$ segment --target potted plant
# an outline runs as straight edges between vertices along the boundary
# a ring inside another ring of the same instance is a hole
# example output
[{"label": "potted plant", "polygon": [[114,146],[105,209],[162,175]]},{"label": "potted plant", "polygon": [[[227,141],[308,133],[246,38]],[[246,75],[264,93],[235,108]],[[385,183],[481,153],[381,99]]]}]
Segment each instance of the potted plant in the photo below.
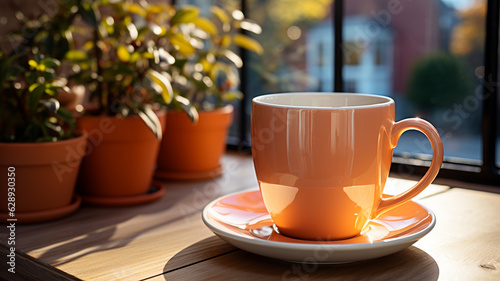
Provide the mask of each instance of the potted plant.
[{"label": "potted plant", "polygon": [[[261,45],[256,41],[241,33],[240,29],[260,34],[261,29],[259,25],[245,18],[240,10],[235,10],[230,13],[221,7],[215,6],[210,7],[211,19],[202,16],[199,8],[187,5],[178,10],[178,14],[184,15],[182,21],[177,21],[173,17],[171,25],[184,31],[186,42],[191,42],[185,49],[173,48],[171,52],[176,60],[169,69],[176,98],[173,103],[169,106],[166,131],[160,149],[155,176],[162,179],[200,179],[216,177],[222,174],[220,159],[225,149],[226,138],[232,121],[233,107],[230,103],[235,100],[239,99],[244,95],[238,90],[239,78],[238,68],[244,63],[234,50],[237,46],[260,54],[263,51]],[[185,106],[188,102],[199,112],[187,115],[182,111],[189,112]],[[182,103],[183,98],[188,101]]]},{"label": "potted plant", "polygon": [[69,214],[76,210],[82,200],[73,194],[81,160],[86,148],[86,134],[74,135],[75,121],[71,113],[60,105],[57,99],[58,93],[69,90],[64,80],[57,77],[54,69],[60,66],[60,61],[41,54],[38,48],[30,48],[22,44],[8,55],[0,50],[0,122],[0,178],[5,187],[0,194],[0,212],[3,220],[10,218],[22,223],[39,222],[58,218]]},{"label": "potted plant", "polygon": [[[163,35],[168,31],[161,25],[174,10],[168,5],[141,5],[128,1],[95,1],[91,3],[84,2],[80,4],[81,16],[89,26],[86,30],[91,31],[86,41],[76,45],[66,53],[65,59],[73,63],[74,74],[70,76],[70,80],[87,87],[92,104],[77,121],[78,129],[89,133],[89,152],[83,161],[77,187],[86,202],[103,205],[127,205],[148,202],[158,198],[165,192],[162,183],[152,181],[155,164],[166,116],[166,113],[155,106],[159,96],[166,105],[172,100],[173,92],[171,85],[164,73],[160,73],[160,65],[168,62],[168,55],[158,42],[164,39]],[[78,31],[78,25],[73,29]]]}]

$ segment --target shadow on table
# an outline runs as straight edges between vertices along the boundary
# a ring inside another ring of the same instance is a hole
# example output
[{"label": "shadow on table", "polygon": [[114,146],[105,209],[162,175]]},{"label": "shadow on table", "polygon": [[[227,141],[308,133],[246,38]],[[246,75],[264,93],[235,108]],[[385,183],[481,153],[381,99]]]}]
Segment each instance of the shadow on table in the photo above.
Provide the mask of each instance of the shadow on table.
[{"label": "shadow on table", "polygon": [[437,280],[439,276],[439,268],[435,260],[423,250],[413,246],[397,253],[385,257],[352,263],[331,265],[321,264],[306,264],[286,262],[260,256],[234,248],[217,237],[209,237],[186,248],[171,258],[164,268],[163,277],[167,280],[279,280],[331,280],[337,278],[344,280],[394,280],[395,278],[403,280]]},{"label": "shadow on table", "polygon": [[[20,251],[27,253],[48,247],[38,258],[46,263],[57,266],[79,259],[92,253],[125,247],[137,237],[155,229],[173,223],[178,220],[185,219],[181,216],[166,216],[162,219],[144,221],[144,219],[140,220],[136,217],[144,218],[151,215],[168,213],[174,204],[183,197],[189,195],[190,189],[183,190],[171,188],[160,200],[146,204],[126,207],[100,207],[83,205],[75,214],[68,217],[50,222],[19,226],[17,230],[17,239],[16,244],[20,245]],[[128,224],[126,232],[117,235],[118,225]],[[132,220],[136,220],[141,223],[134,226],[128,225]]]}]

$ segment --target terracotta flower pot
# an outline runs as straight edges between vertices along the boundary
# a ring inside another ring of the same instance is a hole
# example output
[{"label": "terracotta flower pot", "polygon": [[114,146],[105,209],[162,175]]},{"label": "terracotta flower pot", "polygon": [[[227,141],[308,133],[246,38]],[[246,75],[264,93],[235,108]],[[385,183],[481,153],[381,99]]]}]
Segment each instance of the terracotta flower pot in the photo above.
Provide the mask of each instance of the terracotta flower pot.
[{"label": "terracotta flower pot", "polygon": [[[9,200],[9,191],[13,191],[15,195],[15,214],[20,222],[31,222],[48,220],[60,217],[70,213],[77,209],[76,205],[69,209],[67,207],[72,205],[76,181],[82,157],[85,153],[87,135],[83,135],[64,141],[37,143],[0,143],[0,180],[4,187],[0,193],[0,211],[2,215],[11,211],[8,204]],[[11,187],[16,189],[7,189]]]},{"label": "terracotta flower pot", "polygon": [[[148,192],[151,186],[156,159],[160,143],[140,117],[134,116],[123,118],[104,116],[83,116],[77,119],[77,125],[79,129],[88,133],[88,152],[82,163],[80,175],[78,179],[77,189],[84,197],[84,201],[88,198],[112,198],[142,195]],[[164,129],[165,125],[166,112],[156,113]]]},{"label": "terracotta flower pot", "polygon": [[167,121],[165,134],[161,144],[157,165],[156,177],[166,179],[201,179],[214,177],[220,175],[222,171],[220,164],[220,159],[225,150],[228,130],[232,122],[233,114],[233,107],[229,105],[213,111],[207,112],[199,112],[199,119],[198,123],[194,125],[184,113],[169,111]]}]

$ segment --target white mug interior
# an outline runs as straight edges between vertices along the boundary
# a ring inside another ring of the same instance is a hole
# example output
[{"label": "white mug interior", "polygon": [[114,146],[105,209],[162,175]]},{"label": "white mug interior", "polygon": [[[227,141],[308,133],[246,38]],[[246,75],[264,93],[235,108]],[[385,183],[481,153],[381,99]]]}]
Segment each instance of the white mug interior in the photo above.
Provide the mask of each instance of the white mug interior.
[{"label": "white mug interior", "polygon": [[272,94],[255,97],[252,102],[264,105],[271,106],[297,108],[316,108],[320,109],[345,108],[373,107],[389,105],[394,102],[390,97],[366,94],[348,93],[318,93],[298,92],[296,93],[288,93]]}]

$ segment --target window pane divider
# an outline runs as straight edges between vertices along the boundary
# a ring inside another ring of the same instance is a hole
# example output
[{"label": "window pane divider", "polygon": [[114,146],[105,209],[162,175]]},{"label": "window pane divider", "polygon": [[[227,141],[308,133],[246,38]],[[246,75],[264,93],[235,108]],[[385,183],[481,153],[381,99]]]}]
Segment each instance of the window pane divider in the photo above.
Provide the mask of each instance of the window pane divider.
[{"label": "window pane divider", "polygon": [[[498,121],[497,120],[497,107],[498,85],[498,62],[499,22],[499,18],[500,8],[498,0],[488,0],[487,3],[485,44],[483,90],[482,125],[482,157],[483,163],[481,167],[481,173],[485,175],[492,174],[500,177],[499,170],[496,164],[496,141]],[[498,184],[500,184],[499,178]]]}]

